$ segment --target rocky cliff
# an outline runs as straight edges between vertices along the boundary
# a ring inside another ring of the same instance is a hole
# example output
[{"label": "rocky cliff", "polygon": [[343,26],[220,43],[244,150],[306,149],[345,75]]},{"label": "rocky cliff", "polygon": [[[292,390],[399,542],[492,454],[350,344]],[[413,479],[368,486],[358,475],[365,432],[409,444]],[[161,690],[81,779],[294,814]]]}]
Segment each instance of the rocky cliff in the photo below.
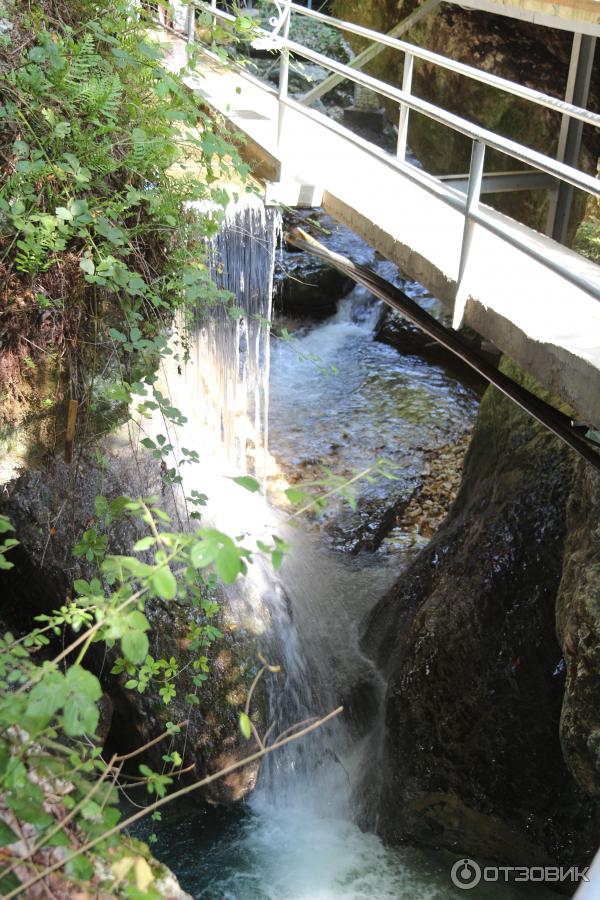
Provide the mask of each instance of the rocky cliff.
[{"label": "rocky cliff", "polygon": [[596,844],[600,808],[595,797],[600,786],[598,751],[599,666],[597,640],[600,575],[598,536],[599,479],[586,468],[578,468],[571,452],[492,387],[486,393],[466,461],[460,493],[442,529],[376,607],[367,624],[364,644],[387,678],[380,829],[387,840],[412,840],[519,865],[550,859],[584,866]]}]

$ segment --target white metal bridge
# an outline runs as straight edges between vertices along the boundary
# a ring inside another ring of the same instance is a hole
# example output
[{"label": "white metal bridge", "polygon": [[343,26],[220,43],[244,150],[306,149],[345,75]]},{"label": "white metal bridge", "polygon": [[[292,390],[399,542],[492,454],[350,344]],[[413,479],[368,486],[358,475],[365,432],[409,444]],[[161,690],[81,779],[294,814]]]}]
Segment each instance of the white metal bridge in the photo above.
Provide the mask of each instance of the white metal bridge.
[{"label": "white metal bridge", "polygon": [[[600,20],[594,0],[571,0],[571,6],[585,7],[585,15],[569,14],[569,3],[520,0],[521,17],[573,31],[573,50],[565,99],[559,99],[403,41],[401,35],[434,10],[440,0],[427,0],[387,35],[325,15],[293,2],[275,2],[269,30],[255,30],[255,43],[280,55],[279,88],[275,89],[234,64],[224,66],[210,39],[211,25],[233,26],[236,18],[213,2],[188,6],[186,40],[208,35],[200,67],[185,81],[245,139],[240,149],[264,184],[267,202],[322,207],[335,218],[349,226],[410,277],[420,282],[452,310],[454,328],[466,323],[501,349],[569,405],[585,423],[600,427],[600,267],[563,245],[573,190],[600,197],[600,181],[577,167],[583,125],[600,128],[600,115],[585,108]],[[558,157],[548,156],[464,119],[415,95],[412,91],[413,66],[419,59],[557,113]],[[397,153],[388,153],[312,107],[314,102],[344,78],[399,105]],[[471,171],[462,178],[439,178],[410,163],[406,154],[409,116],[423,115],[472,141]],[[369,46],[346,65],[289,39],[291,17],[305,16],[368,40]],[[549,189],[552,202],[547,234],[538,233],[481,202],[485,192],[527,188]],[[288,90],[290,57],[319,65],[332,74],[302,97],[293,97]],[[363,73],[362,66],[387,47],[404,55],[403,84],[391,85]],[[499,174],[486,172],[486,150],[498,151],[516,162],[517,171]],[[510,0],[473,0],[468,6],[509,8]]]}]

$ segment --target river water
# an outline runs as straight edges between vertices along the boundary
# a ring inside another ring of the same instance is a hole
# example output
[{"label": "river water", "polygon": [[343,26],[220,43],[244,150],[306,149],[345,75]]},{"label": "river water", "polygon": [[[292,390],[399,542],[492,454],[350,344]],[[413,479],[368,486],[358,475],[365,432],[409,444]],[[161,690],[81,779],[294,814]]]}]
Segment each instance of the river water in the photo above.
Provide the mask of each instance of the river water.
[{"label": "river water", "polygon": [[[259,391],[261,411],[269,405],[269,445],[271,480],[314,471],[316,465],[344,478],[384,457],[395,478],[359,483],[357,511],[335,500],[323,524],[308,520],[292,529],[281,511],[262,509],[293,548],[276,578],[263,570],[249,579],[261,603],[269,605],[272,632],[269,656],[283,668],[271,687],[269,714],[279,731],[311,715],[321,715],[343,703],[345,715],[328,726],[266,759],[256,791],[237,809],[208,811],[186,803],[165,811],[154,852],[174,870],[184,888],[199,900],[429,900],[464,897],[465,892],[452,886],[449,875],[455,856],[408,847],[386,848],[376,835],[377,760],[381,741],[381,705],[384,687],[373,664],[360,653],[360,623],[414,553],[414,538],[383,543],[378,552],[340,553],[340,537],[361,525],[361,512],[370,511],[390,492],[409,494],[421,475],[426,453],[456,440],[472,426],[477,408],[477,395],[439,367],[414,356],[405,356],[372,338],[382,308],[360,287],[338,302],[337,312],[327,321],[303,325],[291,340],[271,342],[269,384]],[[391,281],[400,278],[392,265],[375,261],[371,250],[345,229],[336,228],[328,243],[374,265]],[[532,896],[508,886],[481,885],[468,895],[483,898]],[[405,289],[434,312],[437,304],[418,285],[404,284]],[[215,357],[213,332],[200,343],[204,360],[214,357],[223,366],[222,352]],[[258,340],[253,372],[262,367]],[[152,829],[147,823],[137,833],[143,837]],[[231,396],[231,382],[219,376]]]}]

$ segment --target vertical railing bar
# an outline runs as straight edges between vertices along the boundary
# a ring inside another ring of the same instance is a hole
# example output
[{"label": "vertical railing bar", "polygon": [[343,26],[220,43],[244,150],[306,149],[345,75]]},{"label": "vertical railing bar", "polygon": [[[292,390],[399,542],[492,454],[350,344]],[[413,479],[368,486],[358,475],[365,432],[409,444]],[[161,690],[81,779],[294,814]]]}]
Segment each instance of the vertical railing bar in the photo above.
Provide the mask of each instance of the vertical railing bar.
[{"label": "vertical railing bar", "polygon": [[195,43],[195,5],[193,2],[189,2],[187,6],[187,20],[186,25],[187,37],[188,43]]},{"label": "vertical railing bar", "polygon": [[472,214],[479,206],[484,166],[486,144],[480,141],[473,139],[467,195],[465,206],[464,223],[456,294],[453,317],[453,328],[459,328],[462,322],[466,300],[466,296],[461,289],[464,274],[468,260],[474,225]]},{"label": "vertical railing bar", "polygon": [[[217,17],[213,15],[212,19],[211,34],[211,49],[214,53],[215,47],[215,32],[217,24]],[[217,0],[211,0],[211,9],[217,10]]]},{"label": "vertical railing bar", "polygon": [[[400,104],[400,111],[398,132],[397,153],[398,160],[404,161],[406,157],[409,114],[409,107],[405,104]],[[411,94],[412,90],[412,82],[414,63],[414,55],[407,52],[405,55],[402,88],[404,92]]]},{"label": "vertical railing bar", "polygon": [[278,99],[277,147],[281,147],[283,132],[285,112],[285,106],[284,102],[287,98],[288,94],[289,72],[289,62],[290,54],[286,44],[289,36],[291,17],[291,0],[287,0],[285,9],[283,15],[284,17],[281,30],[281,36],[283,43],[280,54],[280,65]]}]

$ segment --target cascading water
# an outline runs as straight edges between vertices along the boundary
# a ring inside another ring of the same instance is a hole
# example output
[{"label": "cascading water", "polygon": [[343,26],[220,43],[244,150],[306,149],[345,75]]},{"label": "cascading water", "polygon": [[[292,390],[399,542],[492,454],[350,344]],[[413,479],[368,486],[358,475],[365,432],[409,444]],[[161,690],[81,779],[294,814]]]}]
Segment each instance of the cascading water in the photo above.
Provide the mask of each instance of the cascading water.
[{"label": "cascading water", "polygon": [[177,399],[185,409],[189,422],[184,434],[194,441],[204,465],[219,466],[220,474],[239,474],[251,469],[261,478],[265,477],[265,457],[268,441],[269,353],[269,325],[272,309],[273,260],[280,226],[280,216],[276,210],[267,208],[257,196],[249,195],[244,200],[229,204],[225,210],[222,225],[208,246],[208,259],[211,276],[221,290],[233,295],[235,305],[219,302],[199,310],[187,336],[190,359],[183,369],[177,388]]},{"label": "cascading water", "polygon": [[[381,688],[377,674],[358,650],[358,623],[397,574],[397,564],[360,566],[334,556],[320,545],[318,536],[290,528],[260,495],[247,493],[229,479],[248,470],[264,477],[268,427],[271,290],[278,217],[254,199],[230,206],[210,254],[219,285],[235,294],[240,313],[233,317],[218,305],[198,321],[189,336],[190,361],[180,373],[174,363],[167,380],[174,402],[189,418],[177,440],[201,455],[197,484],[186,474],[186,491],[196,486],[211,496],[210,516],[226,531],[254,536],[273,530],[293,545],[278,577],[267,564],[255,563],[246,578],[237,580],[234,602],[248,609],[269,608],[264,631],[266,655],[282,667],[282,674],[270,680],[270,715],[277,733],[306,718],[324,714],[342,702],[346,708],[344,717],[265,759],[257,790],[233,817],[217,813],[211,819],[188,806],[165,815],[157,848],[195,898],[226,900],[430,900],[464,896],[449,883],[450,861],[417,849],[386,849],[375,835],[358,827],[368,822],[368,799],[363,790],[376,768]],[[341,303],[336,316],[302,335],[293,348],[283,343],[275,352],[271,379],[275,453],[294,457],[302,452],[320,453],[341,427],[354,432],[346,447],[359,446],[359,453],[380,455],[382,445],[409,447],[414,454],[438,427],[451,433],[458,413],[466,423],[475,411],[472,398],[437,368],[403,360],[393,349],[371,342],[378,310],[366,293],[359,289]],[[341,370],[336,379],[328,382],[309,360],[316,355]],[[517,897],[521,894],[492,886],[477,893],[477,897]],[[431,425],[431,408],[438,409],[438,422]]]}]

